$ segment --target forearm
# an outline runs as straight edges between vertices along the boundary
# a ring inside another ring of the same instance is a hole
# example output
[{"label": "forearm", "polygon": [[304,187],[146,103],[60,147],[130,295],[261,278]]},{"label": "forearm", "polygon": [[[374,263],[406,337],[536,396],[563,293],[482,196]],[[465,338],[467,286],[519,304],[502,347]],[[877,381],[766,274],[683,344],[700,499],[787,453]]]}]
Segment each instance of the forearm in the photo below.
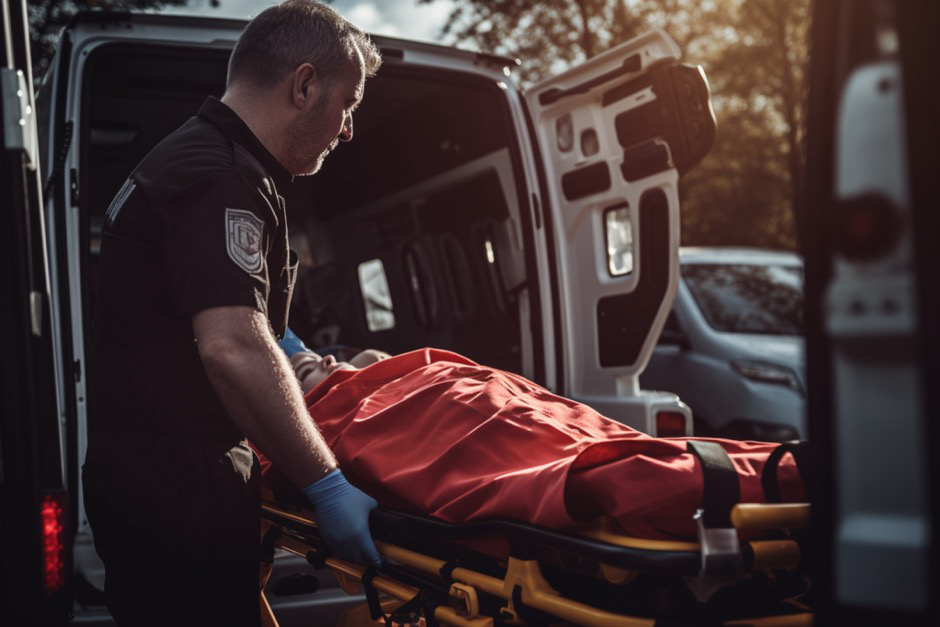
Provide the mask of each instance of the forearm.
[{"label": "forearm", "polygon": [[194,315],[194,329],[198,338],[205,329],[227,329],[221,342],[216,331],[208,340],[205,333],[200,341],[200,351],[209,379],[232,418],[245,435],[269,457],[285,475],[299,487],[306,487],[336,468],[335,459],[307,412],[295,375],[282,351],[278,348],[262,314],[250,310],[233,319],[226,311],[211,310]]}]

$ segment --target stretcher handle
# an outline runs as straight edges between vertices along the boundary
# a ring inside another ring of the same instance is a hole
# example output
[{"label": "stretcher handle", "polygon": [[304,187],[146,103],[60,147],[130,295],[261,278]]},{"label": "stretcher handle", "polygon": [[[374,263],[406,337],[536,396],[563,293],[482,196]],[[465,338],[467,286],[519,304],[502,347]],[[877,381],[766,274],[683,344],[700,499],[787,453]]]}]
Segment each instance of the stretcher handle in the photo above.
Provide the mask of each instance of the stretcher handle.
[{"label": "stretcher handle", "polygon": [[451,523],[381,507],[372,511],[370,518],[370,528],[376,540],[391,540],[407,537],[429,537],[432,533],[440,537],[453,540],[461,540],[487,538],[506,538],[509,542],[512,555],[526,557],[540,552],[546,548],[564,551],[616,567],[661,574],[695,575],[699,569],[700,554],[694,544],[689,543],[688,550],[653,551],[629,546],[620,546],[552,530],[534,525],[505,520],[485,520],[460,523]]},{"label": "stretcher handle", "polygon": [[732,525],[739,530],[753,531],[802,529],[810,526],[810,505],[805,503],[767,504],[737,504],[731,514]]}]

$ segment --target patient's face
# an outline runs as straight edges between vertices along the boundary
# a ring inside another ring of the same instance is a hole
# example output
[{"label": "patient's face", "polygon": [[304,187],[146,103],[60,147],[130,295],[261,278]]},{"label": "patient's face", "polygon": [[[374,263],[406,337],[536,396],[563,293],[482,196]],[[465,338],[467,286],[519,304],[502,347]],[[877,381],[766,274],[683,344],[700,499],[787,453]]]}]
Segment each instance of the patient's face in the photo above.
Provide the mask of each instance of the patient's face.
[{"label": "patient's face", "polygon": [[331,355],[321,358],[315,355],[310,356],[316,361],[316,365],[304,375],[301,386],[305,394],[318,385],[328,377],[332,372],[342,369],[355,370],[356,368],[348,363],[338,361]]}]

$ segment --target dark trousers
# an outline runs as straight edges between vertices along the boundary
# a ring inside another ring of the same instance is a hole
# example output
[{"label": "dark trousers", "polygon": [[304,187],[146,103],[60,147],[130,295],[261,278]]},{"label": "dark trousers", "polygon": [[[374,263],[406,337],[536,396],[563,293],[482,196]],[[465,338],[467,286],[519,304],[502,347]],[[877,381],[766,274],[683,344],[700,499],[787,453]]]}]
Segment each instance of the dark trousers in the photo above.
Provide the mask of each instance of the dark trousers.
[{"label": "dark trousers", "polygon": [[96,549],[105,564],[107,605],[118,625],[259,625],[259,587],[260,472],[256,458],[246,443],[227,438],[98,432],[91,437],[83,473],[85,506],[94,536]]}]

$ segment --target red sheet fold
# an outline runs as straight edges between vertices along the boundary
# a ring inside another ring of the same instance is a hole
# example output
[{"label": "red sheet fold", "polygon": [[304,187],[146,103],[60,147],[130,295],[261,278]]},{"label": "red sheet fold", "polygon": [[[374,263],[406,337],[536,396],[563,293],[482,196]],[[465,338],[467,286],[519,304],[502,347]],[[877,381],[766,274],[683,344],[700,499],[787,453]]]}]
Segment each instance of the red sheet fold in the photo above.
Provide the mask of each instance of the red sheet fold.
[{"label": "red sheet fold", "polygon": [[[481,366],[459,355],[437,349],[424,349],[389,358],[360,371],[337,371],[306,396],[309,410],[349,480],[385,505],[429,515],[453,522],[490,518],[510,518],[559,529],[602,515],[610,516],[627,534],[654,539],[695,538],[696,531],[692,516],[702,501],[702,475],[683,438],[654,438],[604,417],[586,406],[558,396],[517,375]],[[775,444],[718,440],[738,469],[742,502],[764,502],[760,472]],[[794,462],[787,455],[780,467],[782,493],[787,500],[801,501],[804,497]]]}]

